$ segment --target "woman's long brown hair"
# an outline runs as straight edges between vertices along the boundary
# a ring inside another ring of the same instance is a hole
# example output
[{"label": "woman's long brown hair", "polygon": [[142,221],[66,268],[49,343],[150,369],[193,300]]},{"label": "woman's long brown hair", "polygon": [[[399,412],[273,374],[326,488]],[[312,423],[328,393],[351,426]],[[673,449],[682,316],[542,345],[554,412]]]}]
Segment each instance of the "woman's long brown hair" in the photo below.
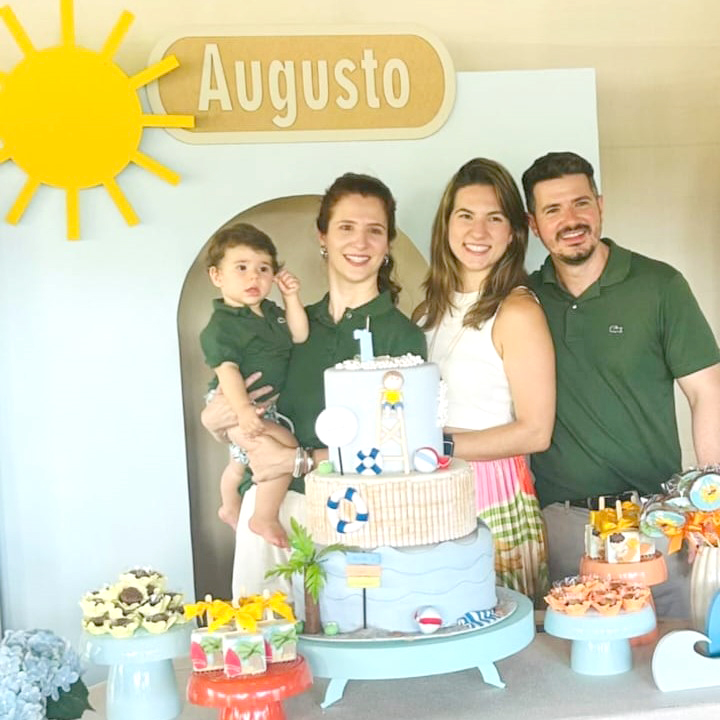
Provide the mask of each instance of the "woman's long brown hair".
[{"label": "woman's long brown hair", "polygon": [[448,226],[457,193],[461,188],[473,185],[489,186],[494,189],[501,209],[510,222],[512,239],[500,260],[494,265],[485,281],[476,301],[465,315],[463,325],[475,328],[494,315],[500,304],[514,288],[527,282],[527,275],[524,264],[528,241],[528,223],[520,193],[510,173],[500,163],[484,158],[476,158],[463,165],[452,178],[445,189],[433,223],[430,268],[424,281],[425,299],[415,310],[412,317],[415,322],[422,320],[421,327],[426,330],[436,327],[447,311],[453,307],[452,294],[462,289],[461,265],[450,249],[448,234]]}]

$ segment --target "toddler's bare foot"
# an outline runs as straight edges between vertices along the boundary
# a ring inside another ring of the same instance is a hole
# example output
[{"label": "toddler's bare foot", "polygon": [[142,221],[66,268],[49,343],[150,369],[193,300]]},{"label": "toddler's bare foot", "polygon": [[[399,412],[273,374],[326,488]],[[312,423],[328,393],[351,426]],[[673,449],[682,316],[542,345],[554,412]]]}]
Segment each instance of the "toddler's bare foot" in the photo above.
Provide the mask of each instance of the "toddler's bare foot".
[{"label": "toddler's bare foot", "polygon": [[261,536],[269,543],[282,548],[289,548],[287,534],[277,518],[271,518],[259,517],[254,514],[249,521],[249,528],[255,533]]},{"label": "toddler's bare foot", "polygon": [[218,509],[218,517],[235,531],[236,531],[239,517],[239,510],[235,510],[223,505]]}]

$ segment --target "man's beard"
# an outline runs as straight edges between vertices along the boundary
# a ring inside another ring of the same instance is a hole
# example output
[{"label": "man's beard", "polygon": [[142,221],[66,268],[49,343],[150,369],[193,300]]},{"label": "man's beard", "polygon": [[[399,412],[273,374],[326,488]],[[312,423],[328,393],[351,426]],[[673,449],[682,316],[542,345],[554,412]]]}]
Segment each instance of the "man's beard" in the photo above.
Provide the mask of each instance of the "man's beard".
[{"label": "man's beard", "polygon": [[[576,255],[569,256],[558,253],[556,256],[558,260],[568,265],[575,266],[581,265],[587,261],[594,253],[597,245],[591,245],[590,247],[584,250],[580,250]],[[569,230],[584,230],[589,236],[591,232],[591,228],[586,225],[580,225],[572,228],[565,228],[558,234],[558,242],[561,242],[559,236],[563,233]]]}]

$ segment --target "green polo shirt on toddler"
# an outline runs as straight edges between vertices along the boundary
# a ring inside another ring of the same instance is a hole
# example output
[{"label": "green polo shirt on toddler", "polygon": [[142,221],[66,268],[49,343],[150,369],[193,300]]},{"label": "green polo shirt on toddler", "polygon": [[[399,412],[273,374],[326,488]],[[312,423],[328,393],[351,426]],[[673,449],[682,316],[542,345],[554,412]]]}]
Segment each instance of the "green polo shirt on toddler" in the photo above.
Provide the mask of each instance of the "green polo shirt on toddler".
[{"label": "green polo shirt on toddler", "polygon": [[675,411],[674,380],[720,362],[720,353],[712,332],[683,276],[669,265],[623,249],[610,240],[602,240],[609,246],[609,258],[601,277],[579,297],[573,297],[559,283],[550,257],[530,278],[530,285],[539,297],[546,314],[555,345],[557,372],[557,412],[551,447],[545,452],[532,455],[532,467],[541,504],[634,490],[646,495],[660,491],[660,484],[682,467]]},{"label": "green polo shirt on toddler", "polygon": [[[284,386],[288,364],[293,344],[283,310],[269,299],[261,302],[262,317],[247,307],[231,307],[221,299],[214,299],[213,304],[214,311],[208,324],[199,336],[206,363],[210,368],[216,368],[224,362],[231,362],[237,365],[244,379],[255,371],[262,371],[262,378],[251,386],[248,390],[268,384],[274,388],[274,392],[280,392]],[[218,381],[215,375],[209,385],[210,390],[216,388]]]}]

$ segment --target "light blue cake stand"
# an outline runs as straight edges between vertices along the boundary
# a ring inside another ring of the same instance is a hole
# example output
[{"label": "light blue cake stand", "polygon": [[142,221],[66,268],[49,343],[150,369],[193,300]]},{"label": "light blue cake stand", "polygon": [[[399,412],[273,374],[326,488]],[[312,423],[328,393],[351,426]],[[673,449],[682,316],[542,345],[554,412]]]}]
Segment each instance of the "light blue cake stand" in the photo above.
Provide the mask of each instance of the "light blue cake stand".
[{"label": "light blue cake stand", "polygon": [[544,624],[545,631],[549,634],[571,640],[571,668],[579,674],[592,675],[610,675],[628,672],[632,666],[632,654],[629,638],[646,634],[656,626],[655,609],[649,604],[635,612],[621,612],[615,616],[602,616],[593,609],[580,616],[573,616],[547,609]]},{"label": "light blue cake stand", "polygon": [[132,637],[119,639],[107,634],[101,635],[82,634],[81,651],[85,658],[96,664],[110,666],[107,684],[107,720],[172,720],[180,715],[182,704],[178,691],[172,662],[172,658],[189,655],[192,624],[181,624],[162,634],[152,634],[142,629],[137,630]]},{"label": "light blue cake stand", "polygon": [[516,609],[506,618],[494,625],[452,635],[438,636],[428,635],[386,639],[348,640],[302,635],[299,639],[299,650],[309,662],[314,676],[331,679],[320,707],[326,708],[341,698],[348,680],[386,679],[405,678],[450,673],[475,667],[479,669],[485,682],[500,688],[506,687],[493,663],[518,652],[530,644],[535,634],[533,607],[529,599],[519,593],[498,587],[498,595],[510,598],[517,603]]}]

